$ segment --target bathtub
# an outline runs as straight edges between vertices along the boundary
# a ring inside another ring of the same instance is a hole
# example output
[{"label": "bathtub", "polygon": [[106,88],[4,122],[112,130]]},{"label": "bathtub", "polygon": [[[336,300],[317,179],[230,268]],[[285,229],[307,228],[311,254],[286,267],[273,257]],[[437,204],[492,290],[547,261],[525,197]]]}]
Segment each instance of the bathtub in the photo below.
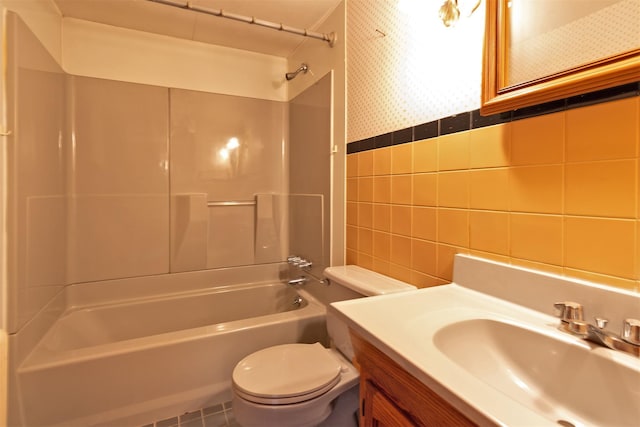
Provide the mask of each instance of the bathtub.
[{"label": "bathtub", "polygon": [[247,354],[272,345],[295,342],[326,342],[325,307],[303,290],[296,290],[282,283],[259,283],[223,287],[72,308],[67,310],[54,324],[16,371],[24,424],[30,426],[79,425],[139,425],[231,399],[231,373],[236,363]]}]

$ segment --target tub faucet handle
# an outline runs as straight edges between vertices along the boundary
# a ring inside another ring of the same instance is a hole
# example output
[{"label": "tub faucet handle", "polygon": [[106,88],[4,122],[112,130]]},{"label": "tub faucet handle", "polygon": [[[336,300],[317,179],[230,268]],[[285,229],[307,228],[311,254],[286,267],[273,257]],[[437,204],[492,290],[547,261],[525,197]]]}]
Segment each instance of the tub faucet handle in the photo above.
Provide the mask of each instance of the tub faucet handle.
[{"label": "tub faucet handle", "polygon": [[554,304],[554,308],[556,309],[556,315],[560,318],[563,323],[568,323],[574,320],[582,321],[584,319],[583,314],[583,308],[581,304],[575,302],[569,301],[565,301],[563,302],[559,302]]},{"label": "tub faucet handle", "polygon": [[297,265],[301,260],[301,258],[299,256],[291,255],[287,257],[287,262],[290,264]]}]

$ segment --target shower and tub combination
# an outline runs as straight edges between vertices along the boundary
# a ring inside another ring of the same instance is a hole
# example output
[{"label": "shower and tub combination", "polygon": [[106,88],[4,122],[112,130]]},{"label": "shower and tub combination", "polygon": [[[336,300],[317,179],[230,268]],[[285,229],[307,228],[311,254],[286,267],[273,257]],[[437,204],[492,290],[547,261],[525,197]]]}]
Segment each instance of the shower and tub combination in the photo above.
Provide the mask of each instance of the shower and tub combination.
[{"label": "shower and tub combination", "polygon": [[[24,425],[139,425],[230,400],[231,371],[238,361],[254,351],[277,344],[327,342],[324,305],[303,289],[297,289],[281,281],[280,276],[288,274],[284,265],[267,265],[203,272],[184,273],[161,279],[151,277],[120,280],[99,284],[89,289],[82,286],[69,286],[52,307],[61,311],[57,320],[20,366],[17,374],[21,398]],[[105,298],[115,287],[128,297],[120,300]]]},{"label": "shower and tub combination", "polygon": [[[326,307],[331,302],[411,290],[416,287],[355,266],[331,267],[325,270],[328,279],[318,281],[307,268],[292,268],[283,263],[277,264],[183,273],[162,278],[146,277],[119,280],[87,286],[68,286],[36,321],[44,321],[43,317],[57,315],[57,320],[17,369],[23,425],[70,426],[138,426],[233,399],[239,421],[248,426],[276,425],[297,427],[326,426],[357,426],[355,415],[358,407],[358,371],[350,364],[353,355],[346,327],[335,319],[327,319]],[[317,382],[325,378],[314,372],[319,357],[336,369],[319,391]],[[303,283],[280,279],[301,273],[309,279]],[[280,395],[284,386],[297,390],[295,395]],[[121,291],[122,299],[113,299],[113,288]],[[275,383],[263,381],[266,372]],[[263,390],[279,390],[268,397]]]},{"label": "shower and tub combination", "polygon": [[[292,251],[315,261],[308,273],[319,276],[329,259],[329,193],[304,187],[311,182],[329,182],[330,157],[312,152],[330,146],[327,136],[331,123],[331,72],[288,103],[65,74],[17,16],[10,17],[6,32],[10,35],[8,58],[18,58],[6,73],[19,84],[10,87],[10,104],[19,116],[8,155],[16,162],[9,173],[10,199],[19,215],[11,216],[9,241],[18,253],[9,275],[16,288],[8,295],[15,309],[10,338],[9,425],[140,425],[231,399],[231,372],[236,363],[251,352],[278,344],[319,342],[328,346],[324,303],[306,289],[286,284],[292,277],[285,257]],[[323,295],[324,283],[305,283]],[[24,51],[35,64],[19,63]],[[283,163],[285,148],[291,165]],[[30,132],[36,122],[39,133]],[[311,153],[315,162],[305,162]]]}]

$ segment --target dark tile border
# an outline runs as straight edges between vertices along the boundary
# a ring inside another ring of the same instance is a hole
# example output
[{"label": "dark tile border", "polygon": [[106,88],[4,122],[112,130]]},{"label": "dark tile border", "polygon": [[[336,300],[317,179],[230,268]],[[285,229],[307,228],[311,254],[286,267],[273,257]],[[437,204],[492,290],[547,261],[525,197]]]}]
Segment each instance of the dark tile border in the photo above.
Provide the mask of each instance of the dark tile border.
[{"label": "dark tile border", "polygon": [[388,133],[380,135],[379,135],[375,137],[375,148],[380,148],[389,146],[393,145],[393,133]]},{"label": "dark tile border", "polygon": [[418,125],[414,127],[414,137],[416,141],[430,138],[439,136],[439,120],[434,121]]},{"label": "dark tile border", "polygon": [[462,113],[440,119],[440,135],[446,135],[464,131],[471,129],[471,112]]},{"label": "dark tile border", "polygon": [[396,131],[393,132],[393,145],[396,145],[411,142],[414,140],[414,127],[407,128]]},{"label": "dark tile border", "polygon": [[640,96],[640,82],[624,85],[533,106],[483,117],[478,110],[462,113],[388,133],[358,141],[347,143],[347,154],[411,142],[499,124],[567,110],[631,97]]}]

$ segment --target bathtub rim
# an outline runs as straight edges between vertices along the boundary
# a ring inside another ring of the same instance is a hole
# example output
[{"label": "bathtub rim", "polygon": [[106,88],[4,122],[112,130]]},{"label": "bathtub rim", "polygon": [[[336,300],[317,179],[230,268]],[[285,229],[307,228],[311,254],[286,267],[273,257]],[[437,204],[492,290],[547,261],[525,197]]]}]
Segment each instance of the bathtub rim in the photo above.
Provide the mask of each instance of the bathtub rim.
[{"label": "bathtub rim", "polygon": [[112,306],[123,306],[165,301],[177,298],[185,298],[202,296],[219,293],[224,293],[264,286],[277,286],[286,284],[286,281],[280,280],[264,280],[247,283],[239,283],[223,285],[216,285],[206,288],[201,288],[149,295],[143,295],[130,298],[98,302],[88,302],[83,305],[66,305],[66,307],[57,320],[59,320],[80,311],[102,309]]},{"label": "bathtub rim", "polygon": [[[314,318],[326,318],[326,307],[309,293],[303,289],[296,289],[297,293],[307,301],[307,305],[299,309],[278,313],[271,314],[182,330],[169,332],[76,349],[61,351],[52,350],[43,346],[44,336],[33,349],[16,368],[16,373],[30,372],[75,363],[80,363],[110,356],[116,356],[136,351],[142,351],[167,346],[180,344],[217,335],[229,334],[241,329],[245,329],[255,326],[271,326],[279,323],[284,319],[308,320]],[[271,282],[252,284],[256,287],[275,284]],[[231,285],[240,288],[247,288],[242,285]]]},{"label": "bathtub rim", "polygon": [[288,274],[288,265],[283,262],[270,263],[177,272],[170,272],[161,274],[119,278],[91,282],[73,283],[64,287],[66,310],[73,308],[121,302],[133,299],[158,296],[184,292],[196,292],[216,287],[266,282],[270,281],[279,282],[284,281]]},{"label": "bathtub rim", "polygon": [[[211,283],[223,285],[241,284],[268,280],[281,281],[288,275],[288,265],[284,262],[270,263],[228,267],[151,275],[119,278],[90,282],[67,284],[39,311],[16,332],[9,335],[9,353],[10,375],[14,374],[16,370],[26,359],[63,313],[71,307],[120,301],[141,296],[201,289],[211,287]],[[114,299],[113,294],[119,295]]]}]

